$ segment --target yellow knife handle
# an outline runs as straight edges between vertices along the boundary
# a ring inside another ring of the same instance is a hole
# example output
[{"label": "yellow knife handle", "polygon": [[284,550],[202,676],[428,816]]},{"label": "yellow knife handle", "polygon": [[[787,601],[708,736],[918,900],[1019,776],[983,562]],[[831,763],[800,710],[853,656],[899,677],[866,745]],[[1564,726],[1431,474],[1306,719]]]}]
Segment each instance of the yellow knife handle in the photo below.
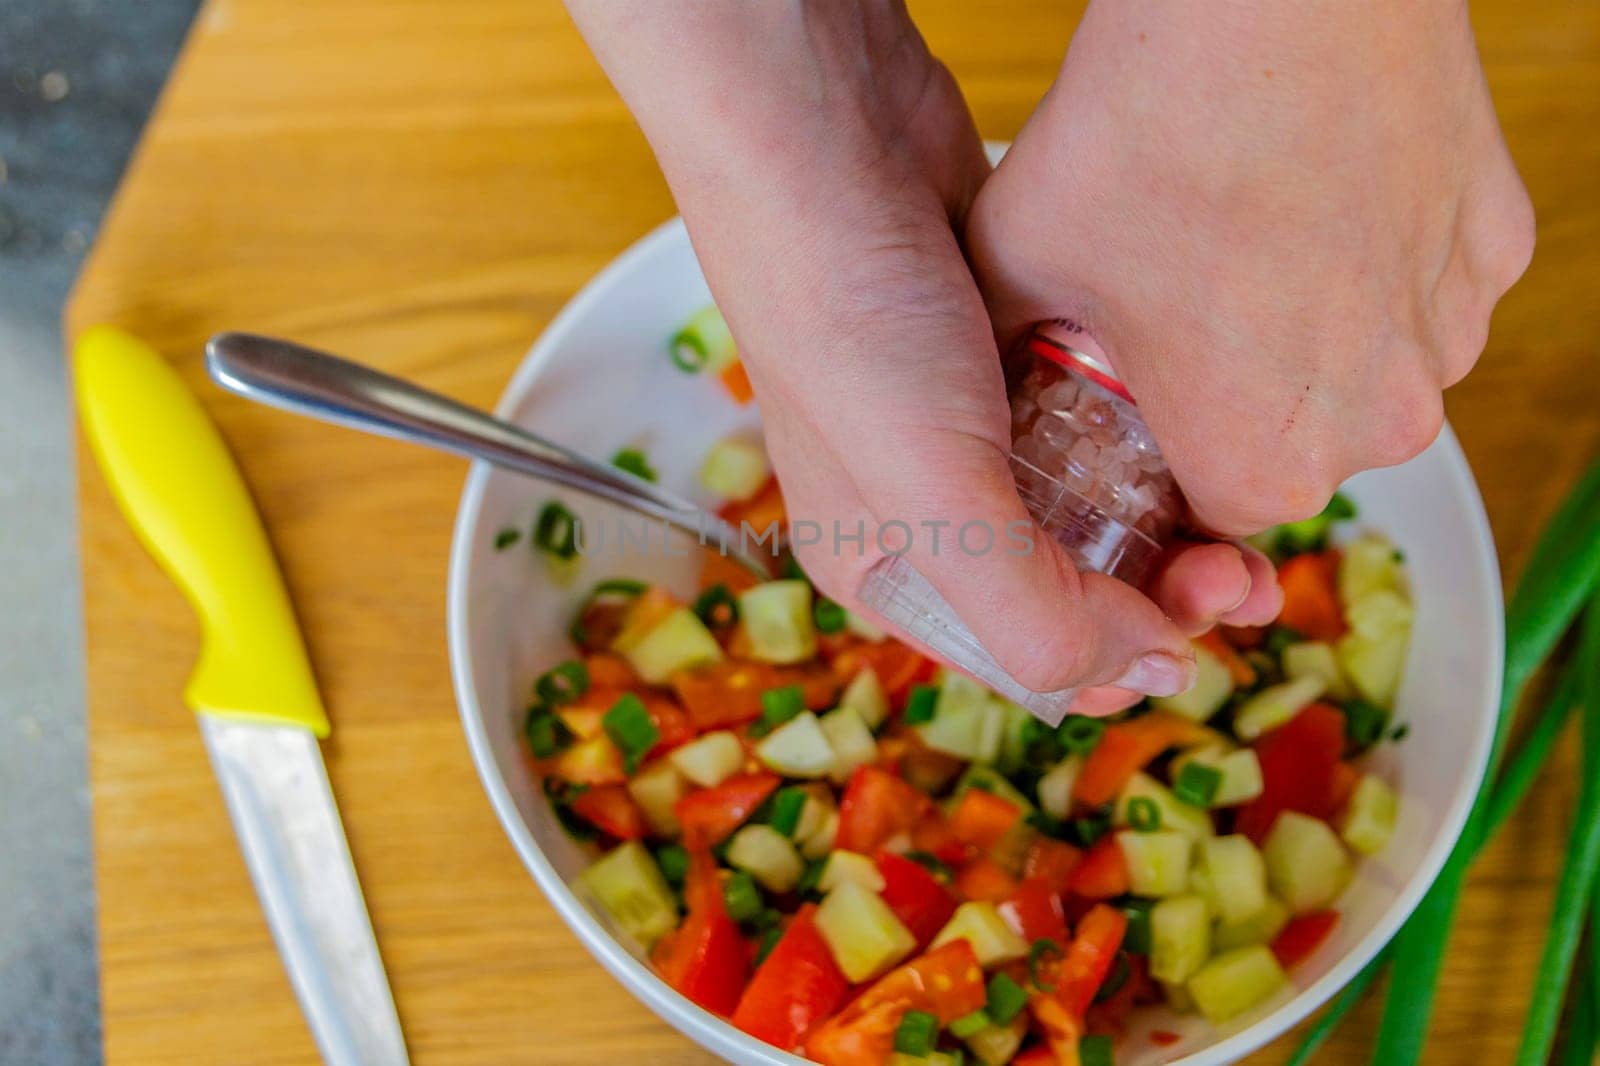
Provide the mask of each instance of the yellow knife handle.
[{"label": "yellow knife handle", "polygon": [[106,325],[87,330],[76,343],[74,357],[78,405],[92,451],[125,515],[150,553],[182,589],[200,617],[204,637],[201,655],[185,691],[185,701],[194,711],[227,717],[303,727],[324,738],[330,729],[287,593],[256,507],[220,434],[192,391],[157,352],[130,335]]}]

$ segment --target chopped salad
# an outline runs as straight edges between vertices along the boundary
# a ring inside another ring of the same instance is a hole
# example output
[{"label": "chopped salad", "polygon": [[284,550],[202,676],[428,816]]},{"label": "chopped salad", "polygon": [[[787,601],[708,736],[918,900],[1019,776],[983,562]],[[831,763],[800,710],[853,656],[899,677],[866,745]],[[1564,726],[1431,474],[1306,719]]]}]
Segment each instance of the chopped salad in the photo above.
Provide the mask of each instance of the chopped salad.
[{"label": "chopped salad", "polygon": [[[1199,679],[1189,691],[1104,719],[1070,716],[1056,728],[888,637],[815,591],[801,572],[763,583],[711,555],[693,602],[624,577],[598,584],[572,621],[573,656],[539,677],[525,721],[528,752],[562,823],[598,852],[580,884],[674,989],[753,1036],[831,1066],[1001,1064],[1101,1066],[1112,1063],[1132,1012],[1159,1002],[1221,1024],[1280,994],[1338,925],[1337,901],[1359,858],[1382,850],[1398,819],[1395,787],[1362,767],[1365,753],[1404,734],[1390,720],[1412,622],[1401,554],[1372,532],[1330,547],[1330,527],[1355,515],[1340,496],[1321,517],[1271,530],[1259,543],[1276,558],[1286,603],[1277,623],[1260,629],[1219,628],[1194,641]],[[762,527],[783,510],[763,454],[743,441],[717,445],[702,478],[730,498],[724,517]],[[726,381],[736,361],[700,358]],[[673,359],[696,348],[678,337]]]}]

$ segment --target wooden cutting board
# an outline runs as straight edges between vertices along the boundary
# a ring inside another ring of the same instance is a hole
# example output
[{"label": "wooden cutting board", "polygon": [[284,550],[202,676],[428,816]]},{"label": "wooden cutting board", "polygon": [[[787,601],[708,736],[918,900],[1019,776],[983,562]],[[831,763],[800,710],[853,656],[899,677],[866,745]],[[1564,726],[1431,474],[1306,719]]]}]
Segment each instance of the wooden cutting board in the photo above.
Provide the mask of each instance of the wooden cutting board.
[{"label": "wooden cutting board", "polygon": [[[326,757],[416,1063],[703,1063],[709,1057],[640,1006],[596,965],[541,897],[490,814],[457,724],[444,647],[446,552],[464,465],[440,455],[296,419],[220,394],[201,375],[201,342],[224,327],[284,334],[368,361],[478,405],[491,405],[525,350],[565,300],[608,260],[674,210],[645,143],[555,0],[212,0],[203,10],[66,312],[69,331],[113,321],[161,347],[200,392],[234,446],[275,540],[336,726]],[[182,600],[137,547],[88,463],[79,472],[89,655],[90,726],[106,1053],[111,1063],[308,1063],[313,1049],[255,902],[194,726],[178,698],[195,653],[196,628]],[[1531,272],[1500,308],[1482,366],[1449,396],[1449,412],[1480,479],[1508,573],[1516,572],[1538,527],[1600,445],[1600,298],[1600,8],[1557,0],[1479,0],[1474,15],[1507,134],[1540,211],[1540,247]],[[1534,970],[1573,795],[1571,745],[1476,871],[1443,984],[1430,1062],[1509,1062]],[[1047,85],[1077,16],[1055,0],[912,4],[933,47],[957,73],[987,137],[1011,138]],[[1369,1004],[1330,1043],[1322,1062],[1360,1062],[1378,1012]],[[1281,1063],[1283,1046],[1251,1061]]]}]

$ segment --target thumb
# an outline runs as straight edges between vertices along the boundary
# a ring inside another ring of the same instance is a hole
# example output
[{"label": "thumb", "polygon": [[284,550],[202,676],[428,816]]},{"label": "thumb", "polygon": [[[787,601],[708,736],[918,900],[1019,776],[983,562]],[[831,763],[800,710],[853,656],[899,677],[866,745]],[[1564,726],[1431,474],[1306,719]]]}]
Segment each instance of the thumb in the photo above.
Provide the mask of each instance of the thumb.
[{"label": "thumb", "polygon": [[1187,689],[1194,676],[1193,650],[1175,624],[1149,599],[1125,583],[1103,575],[1080,572],[1064,550],[1035,524],[1019,498],[1006,453],[987,439],[936,430],[919,442],[917,472],[901,464],[895,483],[866,492],[879,526],[879,548],[893,554],[880,561],[859,585],[859,601],[893,626],[964,666],[974,650],[963,640],[962,627],[1010,678],[1036,693],[1050,693],[1090,685],[1112,685],[1154,695],[1171,695]]}]

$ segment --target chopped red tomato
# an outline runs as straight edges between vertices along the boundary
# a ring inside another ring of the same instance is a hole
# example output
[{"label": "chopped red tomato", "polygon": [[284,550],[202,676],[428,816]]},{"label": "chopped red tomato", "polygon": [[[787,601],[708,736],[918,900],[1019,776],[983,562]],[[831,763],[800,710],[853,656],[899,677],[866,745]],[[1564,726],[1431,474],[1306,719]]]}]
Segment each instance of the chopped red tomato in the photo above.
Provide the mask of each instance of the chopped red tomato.
[{"label": "chopped red tomato", "polygon": [[1127,916],[1118,908],[1103,904],[1093,908],[1080,920],[1063,958],[1055,966],[1050,966],[1047,982],[1055,985],[1052,995],[1076,1016],[1082,1016],[1105,981],[1112,966],[1126,930]]},{"label": "chopped red tomato", "polygon": [[1235,829],[1259,844],[1265,839],[1277,817],[1283,810],[1293,810],[1315,817],[1332,817],[1343,798],[1335,793],[1345,738],[1344,715],[1328,704],[1312,703],[1286,724],[1260,738],[1254,745],[1262,771],[1263,793],[1237,810]]},{"label": "chopped red tomato", "polygon": [[587,788],[573,798],[571,805],[572,811],[611,837],[621,840],[640,839],[646,835],[647,825],[643,816],[624,785],[606,785]]},{"label": "chopped red tomato", "polygon": [[1278,570],[1278,580],[1284,596],[1283,607],[1277,621],[1312,640],[1334,641],[1344,634],[1346,626],[1337,591],[1338,553],[1331,551],[1298,555],[1286,561]]},{"label": "chopped red tomato", "polygon": [[927,797],[893,774],[879,767],[868,765],[856,768],[849,781],[839,803],[839,823],[835,841],[835,848],[871,855],[894,835],[912,830],[931,804]]},{"label": "chopped red tomato", "polygon": [[584,657],[584,663],[592,688],[606,688],[618,690],[626,690],[638,685],[639,679],[625,660],[616,655],[607,653],[596,653]]},{"label": "chopped red tomato", "polygon": [[1346,804],[1360,779],[1360,772],[1348,762],[1338,762],[1330,775],[1329,788],[1325,806],[1327,813],[1325,817],[1332,819]]},{"label": "chopped red tomato", "polygon": [[849,982],[836,963],[831,952],[814,923],[815,904],[801,907],[768,957],[756,971],[732,1015],[734,1026],[781,1049],[793,1049],[802,1042],[808,1032],[837,1009],[849,990]]},{"label": "chopped red tomato", "polygon": [[987,856],[981,856],[963,867],[956,873],[955,886],[964,898],[998,903],[1011,895],[1017,888],[1018,878]]},{"label": "chopped red tomato", "polygon": [[1151,1030],[1150,1037],[1151,1041],[1158,1046],[1165,1047],[1174,1045],[1182,1040],[1181,1034],[1166,1030]]},{"label": "chopped red tomato", "polygon": [[1078,1064],[1078,1042],[1086,1031],[1085,1014],[1112,967],[1126,928],[1126,916],[1116,908],[1102,904],[1094,907],[1081,919],[1070,944],[1061,959],[1045,959],[1038,968],[1039,982],[1051,992],[1036,991],[1029,997],[1029,1008],[1057,1061],[1067,1064]]},{"label": "chopped red tomato", "polygon": [[913,849],[929,854],[948,866],[957,867],[968,861],[970,854],[968,847],[954,835],[946,818],[935,808],[930,808],[910,831]]},{"label": "chopped red tomato", "polygon": [[777,787],[781,779],[769,773],[735,775],[714,787],[695,790],[682,798],[674,805],[674,812],[680,823],[686,842],[696,839],[703,840],[708,846],[721,841],[746,821]]},{"label": "chopped red tomato", "polygon": [[1071,1012],[1054,996],[1036,992],[1029,997],[1029,1009],[1034,1021],[1034,1028],[1044,1037],[1046,1058],[1026,1058],[1022,1056],[1012,1060],[1013,1066],[1020,1062],[1056,1063],[1060,1066],[1080,1066],[1078,1043],[1086,1031],[1084,1019]]},{"label": "chopped red tomato", "polygon": [[812,1034],[806,1042],[806,1056],[826,1066],[880,1066],[892,1055],[895,1030],[909,1009],[934,1013],[942,1026],[986,1005],[985,977],[969,941],[961,938],[934,950],[886,974]]},{"label": "chopped red tomato", "polygon": [[748,953],[738,929],[726,912],[715,860],[705,844],[691,841],[691,863],[686,890],[688,913],[679,928],[660,940],[652,953],[652,960],[666,983],[699,1005],[724,1016],[736,1009],[748,970]]},{"label": "chopped red tomato", "polygon": [[726,390],[736,402],[742,405],[748,404],[754,397],[754,392],[742,362],[734,360],[719,373],[719,379]]},{"label": "chopped red tomato", "polygon": [[1023,810],[1014,803],[988,791],[978,788],[968,788],[950,818],[951,831],[957,839],[985,853],[993,851],[1023,817]]},{"label": "chopped red tomato", "polygon": [[668,697],[645,693],[641,698],[649,717],[659,733],[659,738],[646,757],[662,754],[686,743],[695,737],[696,730],[683,710]]},{"label": "chopped red tomato", "polygon": [[1271,950],[1285,969],[1291,969],[1309,958],[1334,931],[1341,917],[1337,911],[1329,909],[1310,913],[1293,918],[1270,943]]},{"label": "chopped red tomato", "polygon": [[771,689],[800,685],[807,708],[818,710],[832,707],[838,692],[838,681],[823,665],[783,666],[727,659],[711,665],[673,675],[671,685],[695,730],[706,731],[740,724],[761,716],[761,694]]},{"label": "chopped red tomato", "polygon": [[862,641],[852,643],[832,657],[831,667],[842,683],[848,683],[864,668],[872,668],[890,701],[896,704],[913,683],[919,679],[929,666],[929,660],[914,650],[894,640]]},{"label": "chopped red tomato", "polygon": [[743,523],[747,524],[752,536],[764,536],[768,528],[775,522],[781,530],[787,523],[786,510],[781,488],[775,477],[769,477],[762,489],[750,500],[729,502],[719,509],[718,514],[737,529]]},{"label": "chopped red tomato", "polygon": [[1032,842],[1025,854],[1023,872],[1024,878],[1041,878],[1058,894],[1066,893],[1071,886],[1073,874],[1082,861],[1084,855],[1078,848],[1059,840],[1041,835]]},{"label": "chopped red tomato", "polygon": [[606,735],[601,733],[573,744],[549,762],[549,774],[567,782],[594,786],[623,783],[627,778],[621,754]]},{"label": "chopped red tomato", "polygon": [[1171,712],[1153,711],[1139,717],[1107,726],[1099,741],[1087,757],[1074,784],[1073,797],[1091,808],[1110,803],[1131,777],[1168,748],[1196,744],[1211,737],[1212,733],[1201,724]]},{"label": "chopped red tomato", "polygon": [[[1068,1066],[1058,1060],[1055,1054],[1047,1045],[1037,1045],[1029,1049],[1023,1051],[1010,1060],[1010,1066]],[[1075,1053],[1071,1066],[1077,1066],[1078,1060]]]},{"label": "chopped red tomato", "polygon": [[1254,668],[1224,637],[1220,629],[1214,628],[1194,641],[1223,661],[1236,686],[1247,687],[1255,684],[1257,674]]},{"label": "chopped red tomato", "polygon": [[1058,945],[1066,944],[1068,937],[1061,900],[1042,878],[1025,878],[1009,896],[999,904],[998,909],[1002,917],[1021,938],[1030,944],[1042,938],[1051,940]]},{"label": "chopped red tomato", "polygon": [[957,901],[945,887],[925,868],[912,860],[890,852],[880,851],[876,858],[876,866],[885,884],[879,895],[917,941],[919,947],[925,946],[944,926],[956,909]]},{"label": "chopped red tomato", "polygon": [[1126,893],[1128,889],[1128,872],[1124,856],[1113,835],[1106,835],[1088,849],[1073,875],[1071,887],[1072,893],[1089,899],[1106,899]]}]

